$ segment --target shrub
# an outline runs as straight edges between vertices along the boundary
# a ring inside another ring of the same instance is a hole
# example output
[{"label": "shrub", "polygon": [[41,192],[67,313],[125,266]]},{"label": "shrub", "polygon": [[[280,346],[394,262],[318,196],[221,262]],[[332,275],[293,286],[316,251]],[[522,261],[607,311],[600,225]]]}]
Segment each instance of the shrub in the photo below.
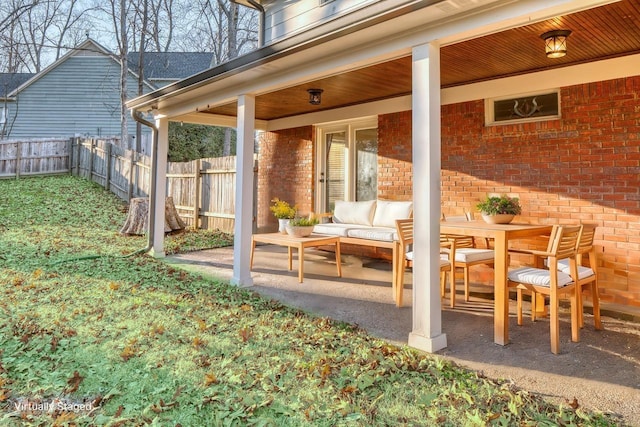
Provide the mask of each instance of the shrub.
[{"label": "shrub", "polygon": [[483,201],[477,204],[476,208],[484,214],[487,215],[508,214],[517,215],[521,213],[521,206],[517,197],[511,197],[504,195],[502,196],[489,196]]}]

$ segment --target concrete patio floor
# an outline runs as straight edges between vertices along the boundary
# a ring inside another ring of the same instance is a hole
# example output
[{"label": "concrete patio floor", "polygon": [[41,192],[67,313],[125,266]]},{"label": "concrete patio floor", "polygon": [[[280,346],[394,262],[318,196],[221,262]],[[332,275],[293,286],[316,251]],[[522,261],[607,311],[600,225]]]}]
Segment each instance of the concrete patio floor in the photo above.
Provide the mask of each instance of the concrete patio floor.
[{"label": "concrete patio floor", "polygon": [[[443,300],[443,331],[447,336],[447,347],[436,354],[465,367],[475,370],[488,377],[508,381],[518,387],[540,394],[554,403],[569,403],[576,399],[579,406],[619,415],[621,425],[640,426],[640,312],[609,305],[602,308],[604,331],[594,330],[592,316],[586,314],[579,344],[571,342],[568,310],[562,310],[561,335],[561,354],[555,356],[550,352],[548,319],[532,322],[525,316],[524,326],[517,326],[513,300],[509,324],[510,344],[503,346],[493,344],[493,310],[490,287],[481,285],[472,286],[472,300],[464,302],[459,281],[456,309],[449,309],[449,299]],[[336,277],[334,253],[317,250],[305,250],[304,282],[299,284],[297,275],[298,259],[294,254],[293,272],[288,270],[286,248],[260,244],[256,249],[252,277],[255,284],[250,290],[313,314],[356,324],[374,336],[399,345],[406,345],[412,322],[411,273],[405,276],[404,308],[395,307],[391,291],[391,267],[388,262],[349,255],[342,255],[342,278]],[[229,247],[166,257],[168,263],[209,277],[228,280],[232,277],[233,249]]]}]

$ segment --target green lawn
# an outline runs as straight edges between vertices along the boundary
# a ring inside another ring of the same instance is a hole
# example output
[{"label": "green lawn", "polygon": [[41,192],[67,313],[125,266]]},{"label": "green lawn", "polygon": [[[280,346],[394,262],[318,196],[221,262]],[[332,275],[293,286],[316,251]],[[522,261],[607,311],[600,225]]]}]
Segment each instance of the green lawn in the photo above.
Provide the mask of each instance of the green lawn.
[{"label": "green lawn", "polygon": [[[146,255],[124,256],[146,246],[145,237],[122,237],[118,232],[126,217],[122,203],[99,187],[81,179],[63,176],[0,181],[0,425],[58,425],[178,425],[187,426],[232,425],[296,426],[443,425],[615,425],[614,421],[602,415],[551,405],[529,393],[479,377],[476,373],[455,367],[441,359],[385,343],[348,324],[315,317],[264,299],[253,293],[178,270]],[[228,237],[220,233],[194,231],[168,238],[168,251],[182,251],[228,244]],[[97,255],[94,259],[59,262]]]}]

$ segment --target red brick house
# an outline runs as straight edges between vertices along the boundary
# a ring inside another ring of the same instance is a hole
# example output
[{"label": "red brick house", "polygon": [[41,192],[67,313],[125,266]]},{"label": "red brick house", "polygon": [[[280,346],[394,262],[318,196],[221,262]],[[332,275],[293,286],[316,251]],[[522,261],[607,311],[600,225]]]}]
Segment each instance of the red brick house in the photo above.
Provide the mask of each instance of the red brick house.
[{"label": "red brick house", "polygon": [[[257,229],[266,230],[277,227],[267,207],[274,196],[296,203],[302,211],[329,211],[334,200],[393,199],[414,201],[416,256],[424,260],[414,267],[414,283],[433,283],[425,290],[414,293],[413,320],[409,344],[432,352],[447,345],[441,326],[436,241],[441,211],[448,214],[474,210],[475,204],[489,193],[515,194],[522,200],[524,221],[543,224],[589,222],[598,224],[599,282],[602,300],[640,308],[640,0],[458,1],[304,1],[300,2],[236,0],[261,12],[263,48],[128,103],[135,112],[153,112],[158,132],[158,170],[162,172],[166,155],[168,120],[238,126],[238,179],[234,283],[249,286],[248,251],[252,225],[253,184],[250,180],[255,130],[259,130],[259,164]],[[567,55],[546,53],[544,35],[557,37]],[[164,173],[159,172],[157,206],[163,206]],[[153,243],[154,253],[163,254],[162,231],[158,231]],[[310,103],[309,90],[322,89],[320,103]]]}]

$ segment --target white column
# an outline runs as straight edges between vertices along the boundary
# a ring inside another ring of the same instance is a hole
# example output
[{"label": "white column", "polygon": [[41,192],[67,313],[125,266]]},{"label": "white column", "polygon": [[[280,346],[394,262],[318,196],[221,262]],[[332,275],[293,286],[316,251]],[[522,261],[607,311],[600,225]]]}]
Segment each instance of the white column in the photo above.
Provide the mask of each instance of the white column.
[{"label": "white column", "polygon": [[165,227],[165,215],[166,179],[168,148],[168,128],[169,122],[166,118],[156,119],[156,126],[158,129],[158,137],[157,152],[155,156],[157,160],[156,169],[156,191],[154,199],[149,201],[155,205],[155,215],[153,245],[150,252],[153,257],[160,258],[165,257],[164,245]]},{"label": "white column", "polygon": [[446,335],[442,333],[441,301],[439,285],[439,231],[441,190],[440,181],[441,126],[440,83],[440,49],[436,41],[413,48],[412,85],[412,138],[414,229],[413,304],[413,328],[408,341],[410,346],[433,353],[447,346]]},{"label": "white column", "polygon": [[248,287],[253,285],[249,267],[253,216],[253,165],[255,122],[255,96],[243,95],[238,98],[237,129],[237,142],[236,155],[237,161],[236,174],[235,216],[234,239],[234,259],[232,283],[242,287]]}]

